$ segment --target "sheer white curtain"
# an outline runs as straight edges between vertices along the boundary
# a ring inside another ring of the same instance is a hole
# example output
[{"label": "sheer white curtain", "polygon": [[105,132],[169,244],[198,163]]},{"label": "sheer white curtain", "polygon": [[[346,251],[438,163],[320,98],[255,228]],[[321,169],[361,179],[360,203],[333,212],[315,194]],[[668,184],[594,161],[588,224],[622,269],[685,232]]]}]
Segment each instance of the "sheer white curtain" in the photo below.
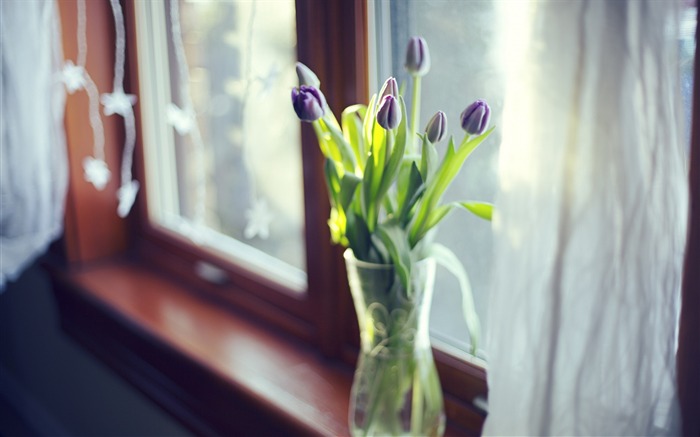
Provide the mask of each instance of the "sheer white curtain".
[{"label": "sheer white curtain", "polygon": [[660,435],[679,433],[674,364],[678,299],[687,213],[687,181],[676,53],[677,3],[657,0],[583,1],[541,0],[506,4],[507,27],[515,33],[508,55],[514,56],[505,104],[500,169],[501,184],[495,221],[494,284],[490,305],[488,349],[489,413],[484,430],[487,435]]},{"label": "sheer white curtain", "polygon": [[61,42],[57,8],[54,0],[0,0],[0,45],[1,49],[0,78],[1,115],[0,120],[0,291],[7,281],[15,279],[25,267],[46,249],[49,243],[59,235],[62,229],[65,195],[67,184],[67,167],[63,121],[65,94],[59,71],[62,63]]}]

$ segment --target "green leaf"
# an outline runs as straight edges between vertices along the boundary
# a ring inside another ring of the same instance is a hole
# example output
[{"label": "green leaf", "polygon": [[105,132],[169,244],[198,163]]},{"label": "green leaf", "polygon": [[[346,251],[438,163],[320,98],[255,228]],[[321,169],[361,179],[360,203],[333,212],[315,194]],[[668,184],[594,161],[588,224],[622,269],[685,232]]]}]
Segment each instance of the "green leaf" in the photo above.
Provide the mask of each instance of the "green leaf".
[{"label": "green leaf", "polygon": [[411,244],[416,245],[419,235],[423,235],[427,232],[424,228],[428,220],[428,216],[431,211],[436,208],[442,196],[462,167],[465,161],[476,148],[488,137],[495,127],[491,127],[488,131],[474,138],[467,136],[459,147],[455,149],[453,139],[450,138],[446,154],[437,170],[434,178],[429,181],[424,198],[419,211],[411,227],[410,238]]},{"label": "green leaf", "polygon": [[326,158],[324,162],[324,173],[330,201],[333,207],[337,206],[340,202],[339,195],[341,188],[340,178],[336,168],[336,165],[332,159]]},{"label": "green leaf", "polygon": [[363,124],[363,128],[365,144],[366,149],[365,154],[369,154],[371,150],[372,145],[373,133],[375,122],[376,102],[377,96],[375,93],[372,97],[365,113]]},{"label": "green leaf", "polygon": [[340,182],[339,191],[338,202],[343,210],[347,210],[349,207],[353,199],[358,186],[361,182],[361,179],[353,173],[346,173]]},{"label": "green leaf", "polygon": [[[334,159],[331,153],[331,148],[329,144],[330,140],[330,135],[324,130],[325,126],[320,119],[313,122],[312,123],[319,145],[319,147],[324,157]],[[335,160],[340,160],[340,156],[337,152]]]},{"label": "green leaf", "polygon": [[[405,143],[405,136],[402,141],[397,140],[393,147],[391,154],[382,175],[380,184],[376,194],[378,203],[379,201],[380,203],[383,197],[397,178],[404,156],[406,141]],[[401,109],[405,115],[405,106],[402,98],[400,98]],[[406,118],[404,114],[401,123],[404,131],[406,130],[405,123]],[[388,138],[394,134],[392,133],[388,133]],[[398,128],[400,132],[402,129],[401,125]]]},{"label": "green leaf", "polygon": [[490,129],[481,135],[470,139],[467,136],[460,146],[455,150],[453,149],[454,145],[451,149],[455,152],[450,154],[450,156],[445,158],[436,176],[437,182],[435,186],[435,196],[441,196],[461,169],[466,160],[477,147],[488,137],[495,127],[491,127]]},{"label": "green leaf", "polygon": [[403,287],[406,291],[409,297],[411,293],[410,286],[411,253],[406,232],[397,223],[384,223],[378,226],[375,233],[372,238],[377,237],[383,244],[387,250]]},{"label": "green leaf", "polygon": [[[342,205],[342,200],[343,182],[340,177],[337,168],[337,164],[331,159],[327,158],[324,163],[324,171],[331,207],[330,215],[327,221],[330,230],[332,243],[341,244],[347,247],[347,240],[345,236],[346,230],[346,214]],[[347,179],[347,175],[343,179]]]},{"label": "green leaf", "polygon": [[493,212],[494,206],[493,204],[487,202],[471,201],[465,201],[461,202],[458,202],[459,205],[471,212],[478,217],[486,220],[491,221]]},{"label": "green leaf", "polygon": [[383,167],[384,161],[386,156],[385,152],[387,132],[376,120],[376,116],[375,115],[374,125],[372,133],[372,141],[371,152],[375,158],[375,164],[378,168]]},{"label": "green leaf", "polygon": [[374,199],[372,189],[372,183],[374,176],[374,169],[375,169],[373,157],[371,155],[367,157],[362,183],[362,208],[363,214],[367,221],[367,225],[372,232],[377,219],[373,218],[376,216]]},{"label": "green leaf", "polygon": [[452,202],[448,204],[439,206],[431,211],[428,216],[426,223],[421,232],[417,235],[417,239],[421,239],[428,232],[433,228],[438,225],[441,220],[456,207],[460,207],[469,211],[478,217],[490,221],[492,216],[493,205],[486,202],[469,201],[467,202]]},{"label": "green leaf", "polygon": [[397,181],[397,198],[399,205],[403,205],[407,197],[408,197],[406,193],[410,183],[411,166],[416,162],[412,158],[404,157],[401,164]]},{"label": "green leaf", "polygon": [[415,162],[411,162],[410,173],[408,179],[408,184],[400,201],[401,209],[399,215],[400,222],[404,225],[410,221],[409,213],[425,189],[425,185],[423,182],[422,177]]},{"label": "green leaf", "polygon": [[435,195],[436,190],[436,186],[439,182],[440,178],[440,170],[450,162],[455,154],[455,147],[453,137],[450,137],[448,143],[445,155],[436,175],[431,180],[429,184],[426,181],[426,192],[423,196],[422,201],[416,215],[414,216],[410,234],[410,241],[412,246],[416,245],[418,241],[425,233],[425,225],[428,221],[429,215],[437,206],[440,197]]},{"label": "green leaf", "polygon": [[435,146],[427,140],[427,136],[423,135],[420,135],[422,142],[421,165],[421,173],[424,181],[429,181],[435,172],[439,161],[439,157]]},{"label": "green leaf", "polygon": [[[329,142],[329,146],[331,153],[331,157],[335,160],[342,163],[345,170],[349,172],[354,172],[357,164],[353,150],[346,140],[340,128],[332,124],[327,123],[325,118],[321,118],[322,123],[320,124],[324,131],[330,135],[331,141]],[[335,145],[334,149],[330,146],[331,143]]]},{"label": "green leaf", "polygon": [[[375,209],[378,209],[381,201],[380,191],[380,187],[385,167],[385,163],[386,157],[384,151],[387,146],[386,144],[382,144],[379,148],[375,149],[379,151],[377,156],[374,150],[370,156],[366,167],[372,165],[371,178],[368,180],[370,185],[370,194],[368,201],[375,204]],[[381,139],[379,139],[376,135],[377,130],[385,131],[379,125],[378,129],[375,129],[375,141],[381,141],[385,143],[387,140],[391,141],[389,136],[382,134]]]},{"label": "green leaf", "polygon": [[363,181],[363,191],[362,204],[365,215],[368,219],[368,224],[372,230],[374,221],[370,215],[376,207],[371,205],[376,200],[376,196],[381,180],[385,157],[384,150],[386,138],[384,130],[376,121],[376,101],[377,97],[375,93],[372,97],[366,111],[363,123],[363,127],[365,143],[369,156],[365,161]]},{"label": "green leaf", "polygon": [[345,246],[349,245],[345,234],[346,230],[347,219],[345,214],[340,208],[332,207],[327,223],[329,227],[331,235],[331,239],[334,244],[339,244]]},{"label": "green leaf", "polygon": [[456,255],[448,248],[440,244],[434,243],[427,248],[427,255],[433,257],[438,264],[444,267],[454,275],[458,279],[462,295],[462,308],[469,333],[471,345],[471,351],[472,355],[476,355],[477,348],[481,337],[481,329],[479,319],[475,309],[472,291],[469,279],[466,271]]},{"label": "green leaf", "polygon": [[381,241],[376,235],[371,235],[371,243],[367,261],[370,262],[380,264],[386,264],[390,262],[390,257],[388,251],[384,245]]},{"label": "green leaf", "polygon": [[424,227],[421,235],[419,235],[419,239],[423,237],[426,233],[440,222],[447,214],[453,210],[456,205],[452,204],[448,204],[446,205],[442,205],[436,208],[429,213],[428,219]]},{"label": "green leaf", "polygon": [[362,217],[358,217],[352,210],[347,213],[347,221],[346,234],[349,246],[353,251],[356,258],[362,260],[368,260],[370,247],[370,234],[366,224]]},{"label": "green leaf", "polygon": [[396,196],[390,195],[384,197],[384,199],[382,203],[383,204],[385,209],[388,216],[394,216],[398,208],[398,206],[396,200]]},{"label": "green leaf", "polygon": [[363,120],[367,111],[367,107],[363,105],[358,104],[347,107],[343,112],[341,118],[343,134],[350,145],[355,155],[355,159],[360,165],[364,165],[364,157],[366,153],[366,150],[363,132]]}]

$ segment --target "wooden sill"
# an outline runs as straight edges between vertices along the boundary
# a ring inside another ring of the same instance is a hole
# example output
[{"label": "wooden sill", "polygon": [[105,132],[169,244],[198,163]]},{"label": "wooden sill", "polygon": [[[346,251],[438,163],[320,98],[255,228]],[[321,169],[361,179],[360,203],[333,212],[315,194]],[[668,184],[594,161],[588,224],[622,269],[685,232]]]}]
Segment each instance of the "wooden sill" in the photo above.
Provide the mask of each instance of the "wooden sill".
[{"label": "wooden sill", "polygon": [[[347,414],[353,368],[339,362],[331,362],[302,342],[197,296],[185,287],[132,261],[121,260],[102,263],[78,270],[49,267],[53,283],[63,329],[91,352],[171,414],[196,435],[348,435]],[[472,420],[480,425],[483,418],[446,396],[446,411],[449,417],[460,416],[462,420],[448,421],[447,436],[477,434],[462,426],[461,422]]]},{"label": "wooden sill", "polygon": [[124,261],[106,263],[79,271],[51,270],[63,328],[87,348],[179,420],[197,435],[348,435],[347,415],[352,373],[350,368],[331,364],[303,345],[196,297],[182,287],[133,263]]}]

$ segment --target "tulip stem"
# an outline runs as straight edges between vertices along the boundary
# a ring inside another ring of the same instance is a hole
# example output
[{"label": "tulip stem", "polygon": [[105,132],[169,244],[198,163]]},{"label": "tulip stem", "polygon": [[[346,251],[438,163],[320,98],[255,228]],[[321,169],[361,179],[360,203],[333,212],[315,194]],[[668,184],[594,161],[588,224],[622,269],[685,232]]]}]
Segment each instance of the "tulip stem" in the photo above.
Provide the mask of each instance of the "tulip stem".
[{"label": "tulip stem", "polygon": [[417,149],[417,139],[416,134],[418,129],[420,114],[421,81],[421,76],[413,76],[413,90],[411,122],[410,131],[411,145],[410,149],[412,153],[419,153],[419,149]]}]

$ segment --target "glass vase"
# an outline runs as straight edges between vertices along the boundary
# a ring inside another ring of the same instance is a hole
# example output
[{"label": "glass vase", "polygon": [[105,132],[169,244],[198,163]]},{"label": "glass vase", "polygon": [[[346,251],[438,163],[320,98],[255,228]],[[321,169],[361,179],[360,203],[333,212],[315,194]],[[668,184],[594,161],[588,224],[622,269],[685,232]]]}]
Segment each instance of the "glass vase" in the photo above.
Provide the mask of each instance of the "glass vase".
[{"label": "glass vase", "polygon": [[353,436],[387,436],[391,435],[438,436],[443,434],[445,421],[442,392],[431,349],[428,325],[435,273],[435,262],[431,259],[426,259],[412,265],[409,287],[403,286],[392,265],[367,263],[356,259],[351,250],[346,250],[345,257],[349,283],[360,328],[361,346],[351,392],[349,419],[350,429]]}]

